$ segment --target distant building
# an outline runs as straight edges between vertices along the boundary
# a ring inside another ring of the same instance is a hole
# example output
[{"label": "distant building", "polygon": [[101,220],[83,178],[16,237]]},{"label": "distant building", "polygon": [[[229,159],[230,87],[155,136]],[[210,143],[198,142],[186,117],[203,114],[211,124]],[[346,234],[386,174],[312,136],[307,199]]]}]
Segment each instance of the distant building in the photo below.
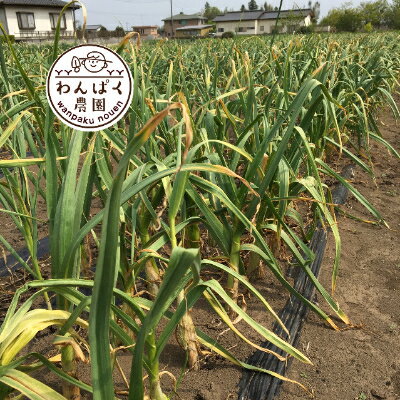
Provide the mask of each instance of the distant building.
[{"label": "distant building", "polygon": [[212,25],[192,25],[188,26],[182,27],[176,29],[176,33],[175,37],[178,38],[188,38],[203,37],[207,36],[210,31],[213,27]]},{"label": "distant building", "polygon": [[158,36],[158,26],[156,25],[148,25],[146,26],[132,26],[132,31],[137,32],[141,35],[142,38],[149,38],[147,39],[153,38],[157,38]]},{"label": "distant building", "polygon": [[[266,11],[259,10],[255,11],[243,11],[229,12],[223,15],[219,15],[212,20],[216,23],[216,35],[221,37],[224,32],[233,32],[239,35],[253,35],[273,33],[278,15],[278,11]],[[293,10],[281,10],[279,16],[278,31],[284,33],[291,33],[297,30],[301,27],[308,26],[312,23],[313,13],[312,9],[295,9]]]},{"label": "distant building", "polygon": [[99,24],[95,25],[86,25],[85,30],[85,37],[88,39],[93,39],[99,37],[99,34],[103,29],[106,33],[106,30],[104,26]]},{"label": "distant building", "polygon": [[[14,36],[17,41],[24,40],[40,40],[51,39],[54,35],[57,24],[58,18],[62,9],[68,2],[58,0],[0,0],[0,22],[5,28],[7,34]],[[75,4],[70,6],[61,19],[61,37],[68,38],[74,37],[75,33],[75,16],[74,11],[81,7]]]},{"label": "distant building", "polygon": [[93,35],[97,34],[105,26],[97,24],[99,25],[86,25],[86,26],[85,30],[87,34]]},{"label": "distant building", "polygon": [[194,14],[188,15],[181,12],[181,13],[171,17],[163,19],[164,24],[163,31],[165,36],[170,37],[174,37],[176,32],[178,28],[189,26],[195,26],[202,25],[206,22],[206,18],[205,18],[199,14]]}]

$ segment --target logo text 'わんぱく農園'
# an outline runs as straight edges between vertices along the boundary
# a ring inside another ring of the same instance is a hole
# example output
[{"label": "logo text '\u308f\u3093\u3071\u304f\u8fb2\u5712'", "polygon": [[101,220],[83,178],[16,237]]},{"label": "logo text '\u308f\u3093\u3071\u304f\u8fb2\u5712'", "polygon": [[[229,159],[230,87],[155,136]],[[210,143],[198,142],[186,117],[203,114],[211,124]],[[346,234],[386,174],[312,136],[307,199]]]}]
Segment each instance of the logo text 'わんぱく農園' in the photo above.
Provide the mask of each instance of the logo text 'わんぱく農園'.
[{"label": "logo text '\u308f\u3093\u3071\u304f\u8fb2\u5712'", "polygon": [[71,127],[85,131],[94,131],[106,128],[114,124],[124,116],[130,105],[133,93],[133,79],[127,64],[119,55],[107,48],[96,45],[81,45],[72,48],[63,53],[54,63],[49,72],[47,80],[47,95],[51,108],[61,121]]}]

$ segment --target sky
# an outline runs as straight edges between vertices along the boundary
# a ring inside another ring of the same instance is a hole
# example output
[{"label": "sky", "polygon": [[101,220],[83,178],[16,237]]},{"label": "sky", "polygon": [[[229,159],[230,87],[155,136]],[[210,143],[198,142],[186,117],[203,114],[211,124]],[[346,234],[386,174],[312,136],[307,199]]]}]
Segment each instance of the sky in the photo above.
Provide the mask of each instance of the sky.
[{"label": "sky", "polygon": [[[119,25],[123,26],[126,30],[135,25],[157,25],[162,26],[162,19],[170,16],[170,0],[83,0],[88,12],[88,24],[100,24],[104,26],[108,29],[113,29]],[[199,12],[204,8],[205,0],[173,0],[173,13],[177,14],[182,11],[188,14]],[[247,5],[248,1],[240,0],[209,0],[210,6],[216,6],[223,10],[226,6],[229,9],[239,10],[242,4]],[[321,5],[321,17],[325,16],[331,8],[338,7],[348,0],[319,0]],[[284,0],[283,5],[283,9],[302,8],[306,8],[309,0]],[[274,6],[279,6],[279,0],[271,0],[268,2]],[[352,5],[357,5],[361,0],[355,0]],[[264,4],[264,0],[258,0],[259,5]],[[78,10],[77,17],[81,13]]]}]

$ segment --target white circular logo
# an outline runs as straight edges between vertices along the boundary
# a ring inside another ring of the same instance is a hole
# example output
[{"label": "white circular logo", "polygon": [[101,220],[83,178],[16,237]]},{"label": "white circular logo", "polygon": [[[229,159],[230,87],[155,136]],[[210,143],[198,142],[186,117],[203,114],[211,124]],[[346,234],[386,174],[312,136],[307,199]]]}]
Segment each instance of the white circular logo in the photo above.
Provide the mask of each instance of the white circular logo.
[{"label": "white circular logo", "polygon": [[124,116],[131,103],[133,92],[133,79],[127,64],[120,56],[108,48],[97,45],[79,45],[66,51],[55,61],[50,70],[47,79],[47,98],[54,113],[68,126],[84,131],[97,131],[108,127],[114,124]]}]

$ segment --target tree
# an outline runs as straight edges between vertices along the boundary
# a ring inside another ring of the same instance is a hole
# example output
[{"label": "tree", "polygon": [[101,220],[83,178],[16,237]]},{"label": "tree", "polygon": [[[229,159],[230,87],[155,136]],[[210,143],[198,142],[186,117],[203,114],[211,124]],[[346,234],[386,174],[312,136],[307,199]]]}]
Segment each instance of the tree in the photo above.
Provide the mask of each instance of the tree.
[{"label": "tree", "polygon": [[290,10],[285,17],[283,24],[286,26],[286,29],[288,33],[292,33],[297,31],[300,29],[301,23],[304,19],[305,18],[299,15],[293,10]]},{"label": "tree", "polygon": [[274,9],[274,7],[270,4],[267,2],[265,2],[263,7],[264,9],[264,11],[273,11]]},{"label": "tree", "polygon": [[114,31],[113,34],[114,37],[124,37],[125,35],[125,31],[123,27],[121,26],[117,26]]},{"label": "tree", "polygon": [[205,4],[204,11],[207,12],[207,10],[211,7],[209,3],[210,2],[206,2]]},{"label": "tree", "polygon": [[319,1],[316,1],[313,5],[311,1],[311,0],[309,2],[309,7],[312,11],[312,22],[315,23],[316,23],[320,15],[320,5]]},{"label": "tree", "polygon": [[374,32],[373,31],[374,29],[372,24],[370,22],[368,23],[364,26],[364,31],[368,33]]},{"label": "tree", "polygon": [[107,27],[106,29],[103,25],[99,30],[97,36],[100,38],[105,38],[109,36],[109,31],[108,33]]},{"label": "tree", "polygon": [[400,0],[394,0],[389,8],[387,21],[388,25],[389,28],[394,29],[400,29]]},{"label": "tree", "polygon": [[363,25],[363,21],[361,13],[359,9],[351,7],[346,3],[343,7],[330,10],[327,16],[321,21],[321,25],[327,25],[334,26],[337,31],[341,31],[354,32],[361,29]]},{"label": "tree", "polygon": [[258,10],[258,6],[256,0],[250,0],[248,4],[248,8],[250,11],[254,10]]},{"label": "tree", "polygon": [[370,23],[374,28],[379,28],[387,25],[387,20],[389,16],[388,14],[389,10],[389,6],[386,0],[375,0],[377,1],[365,2],[360,3],[360,11],[364,24]]},{"label": "tree", "polygon": [[210,6],[207,2],[206,5],[208,4],[208,7],[205,7],[203,15],[208,21],[212,21],[216,16],[222,14],[222,12],[218,7]]},{"label": "tree", "polygon": [[240,11],[243,12],[247,11],[246,10],[246,8],[244,4],[242,4]]},{"label": "tree", "polygon": [[364,31],[368,31],[376,29],[388,28],[395,29],[400,29],[400,0],[393,0],[390,5],[387,0],[371,0],[373,1],[362,2],[357,8],[353,8],[349,2],[340,8],[332,9],[325,18],[321,21],[321,25],[330,25],[335,27],[339,31],[349,31],[353,32],[363,28]]}]

